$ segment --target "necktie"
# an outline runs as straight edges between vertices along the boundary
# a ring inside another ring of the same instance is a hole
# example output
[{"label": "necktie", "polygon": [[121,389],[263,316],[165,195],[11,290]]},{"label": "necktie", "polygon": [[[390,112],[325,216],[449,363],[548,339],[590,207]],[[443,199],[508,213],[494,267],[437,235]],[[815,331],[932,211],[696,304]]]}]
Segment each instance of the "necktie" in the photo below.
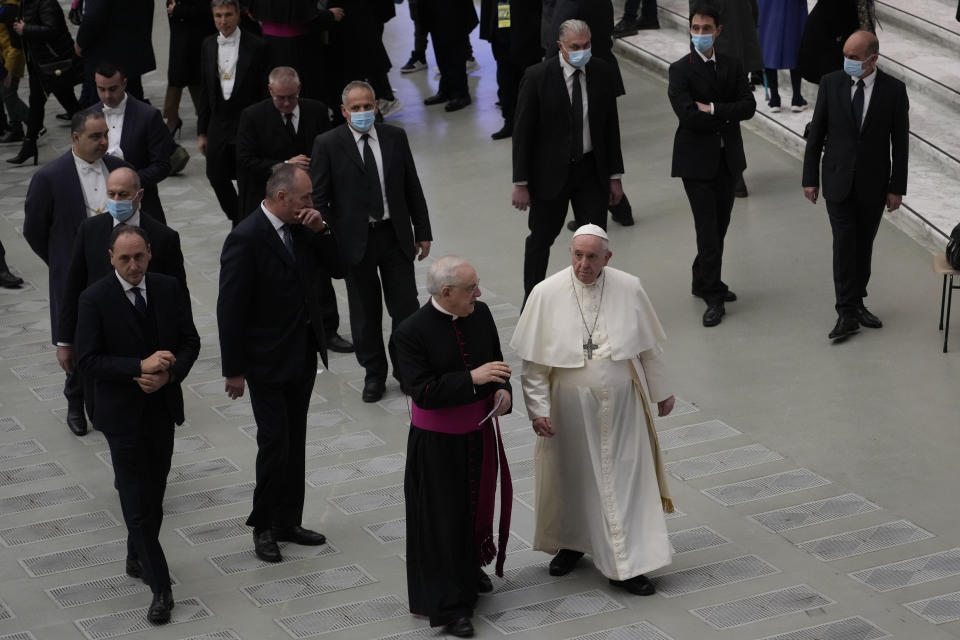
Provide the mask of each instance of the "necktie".
[{"label": "necktie", "polygon": [[573,82],[571,104],[571,116],[573,127],[572,134],[571,157],[571,161],[578,162],[583,159],[583,104],[581,82],[580,83],[581,70],[575,70],[573,76]]},{"label": "necktie", "polygon": [[287,114],[284,114],[285,128],[291,137],[292,138],[296,138],[296,131],[294,127],[292,120],[293,116],[292,112]]},{"label": "necktie", "polygon": [[856,82],[856,89],[852,101],[852,111],[855,125],[859,132],[862,125],[862,121],[865,98],[864,92],[865,82],[861,79]]},{"label": "necktie", "polygon": [[370,138],[369,134],[363,134],[362,139],[364,143],[363,155],[365,176],[368,194],[371,199],[370,208],[371,206],[370,214],[373,219],[378,221],[383,219],[384,212],[383,201],[383,195],[376,160],[369,143]]},{"label": "necktie", "polygon": [[285,247],[292,257],[294,256],[294,251],[292,237],[288,225],[282,224],[279,229],[281,235],[282,241]]},{"label": "necktie", "polygon": [[716,65],[716,62],[713,60],[707,60],[706,63],[709,69],[715,76],[717,71]]},{"label": "necktie", "polygon": [[138,286],[131,289],[134,296],[134,306],[137,311],[142,315],[146,315],[147,307],[146,302],[141,293],[140,287]]}]

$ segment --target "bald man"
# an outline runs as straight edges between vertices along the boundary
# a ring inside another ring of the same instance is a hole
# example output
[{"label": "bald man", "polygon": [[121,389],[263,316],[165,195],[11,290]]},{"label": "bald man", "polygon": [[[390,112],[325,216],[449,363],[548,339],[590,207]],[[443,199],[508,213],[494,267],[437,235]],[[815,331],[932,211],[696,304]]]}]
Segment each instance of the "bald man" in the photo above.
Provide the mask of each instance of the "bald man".
[{"label": "bald man", "polygon": [[872,247],[885,206],[891,211],[898,209],[907,187],[909,132],[908,99],[904,83],[878,70],[879,42],[876,36],[866,31],[857,31],[845,41],[843,70],[827,74],[822,78],[805,151],[802,180],[804,196],[815,204],[820,196],[822,151],[822,190],[833,234],[833,270],[838,320],[828,339],[842,340],[857,332],[860,327],[882,328],[882,321],[866,308],[863,301],[871,271]]}]

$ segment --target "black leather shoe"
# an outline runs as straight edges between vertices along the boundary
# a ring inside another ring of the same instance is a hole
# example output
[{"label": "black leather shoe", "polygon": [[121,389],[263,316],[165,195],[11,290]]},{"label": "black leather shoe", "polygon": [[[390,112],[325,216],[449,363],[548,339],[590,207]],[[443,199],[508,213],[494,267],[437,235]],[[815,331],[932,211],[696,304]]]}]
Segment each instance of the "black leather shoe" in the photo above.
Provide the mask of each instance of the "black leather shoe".
[{"label": "black leather shoe", "polygon": [[10,272],[8,268],[5,267],[0,270],[0,287],[12,289],[20,288],[24,283],[23,279]]},{"label": "black leather shoe", "polygon": [[567,549],[561,549],[551,561],[549,565],[549,574],[553,576],[562,576],[568,574],[575,566],[580,559],[584,554],[581,552],[574,551]]},{"label": "black leather shoe", "polygon": [[354,350],[354,345],[345,339],[337,333],[335,333],[326,339],[326,346],[328,350],[340,353],[352,353]]},{"label": "black leather shoe", "polygon": [[86,434],[88,429],[86,418],[84,414],[83,406],[81,402],[70,402],[68,408],[66,421],[70,430],[77,436],[82,436]]},{"label": "black leather shoe", "polygon": [[125,564],[125,572],[129,577],[137,579],[142,579],[142,567],[138,559],[128,555]]},{"label": "black leather shoe", "polygon": [[828,336],[830,340],[838,340],[846,338],[853,334],[858,332],[859,328],[859,321],[855,318],[842,316],[839,317],[835,326]]},{"label": "black leather shoe", "polygon": [[172,595],[172,593],[169,589],[162,592],[153,594],[153,598],[147,613],[147,618],[150,623],[158,625],[168,623],[171,617],[171,612],[175,605]]},{"label": "black leather shoe", "polygon": [[24,139],[24,133],[22,125],[18,127],[11,128],[4,132],[2,136],[0,136],[0,144],[8,144],[20,142]]},{"label": "black leather shoe", "polygon": [[436,105],[448,102],[450,98],[447,94],[439,92],[438,93],[425,99],[424,100],[424,105],[429,106]]},{"label": "black leather shoe", "polygon": [[299,525],[290,527],[274,527],[272,531],[275,540],[278,541],[292,542],[300,545],[309,546],[317,546],[326,543],[326,537],[321,533],[307,529]]},{"label": "black leather shoe", "polygon": [[742,174],[740,174],[737,181],[734,194],[736,198],[745,198],[749,196],[748,190],[746,185]]},{"label": "black leather shoe", "polygon": [[882,328],[883,325],[881,320],[877,316],[873,314],[864,306],[860,306],[857,312],[857,319],[860,325],[869,328]]},{"label": "black leather shoe", "polygon": [[469,94],[461,96],[455,97],[449,100],[445,106],[445,111],[452,112],[462,109],[472,104],[472,99]]},{"label": "black leather shoe", "polygon": [[512,125],[505,124],[500,130],[490,135],[493,140],[499,140],[508,138],[512,137],[513,131]]},{"label": "black leather shoe", "polygon": [[660,25],[657,18],[653,18],[651,19],[641,19],[637,24],[637,30],[653,30],[660,29]]},{"label": "black leather shoe", "polygon": [[622,226],[633,226],[635,223],[632,213],[632,208],[626,195],[624,195],[618,204],[609,207],[609,211],[613,220]]},{"label": "black leather shoe", "polygon": [[255,552],[256,556],[265,562],[276,563],[281,561],[282,557],[272,530],[266,529],[260,532],[254,531],[253,536]]},{"label": "black leather shoe", "polygon": [[[723,303],[736,301],[738,298],[736,294],[731,290],[726,290],[728,291],[724,294]],[[691,292],[694,297],[704,298],[704,295],[698,291],[692,290]]]},{"label": "black leather shoe", "polygon": [[444,625],[444,633],[463,638],[474,637],[474,628],[469,617],[460,617],[454,621]]},{"label": "black leather shoe", "polygon": [[632,594],[640,596],[649,596],[655,593],[655,588],[648,578],[643,575],[639,575],[624,581],[620,581],[611,579],[608,581],[611,585],[619,587],[627,591]]},{"label": "black leather shoe", "polygon": [[709,305],[703,315],[702,322],[704,327],[712,327],[720,324],[722,318],[725,314],[725,310],[724,303],[721,303]]},{"label": "black leather shoe", "polygon": [[478,593],[489,593],[493,591],[493,586],[489,576],[481,569],[479,569],[478,580],[478,585],[477,587]]},{"label": "black leather shoe", "polygon": [[385,392],[385,385],[384,381],[370,380],[364,382],[364,386],[362,392],[362,398],[363,402],[374,403],[380,400],[383,396]]},{"label": "black leather shoe", "polygon": [[575,232],[581,225],[575,220],[571,220],[567,223],[566,227],[567,225],[568,230],[573,231]]},{"label": "black leather shoe", "polygon": [[55,119],[63,121],[67,121],[69,122],[72,118],[72,114],[66,113],[67,112],[63,112],[55,115]]}]

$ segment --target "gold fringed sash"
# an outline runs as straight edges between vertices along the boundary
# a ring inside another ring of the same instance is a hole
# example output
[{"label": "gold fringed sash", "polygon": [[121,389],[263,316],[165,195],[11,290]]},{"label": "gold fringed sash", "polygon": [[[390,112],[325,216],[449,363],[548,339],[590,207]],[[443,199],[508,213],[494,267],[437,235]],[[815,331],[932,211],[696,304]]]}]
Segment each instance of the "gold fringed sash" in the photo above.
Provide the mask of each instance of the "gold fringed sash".
[{"label": "gold fringed sash", "polygon": [[674,513],[674,504],[669,494],[659,441],[651,409],[637,371],[631,358],[629,362],[633,381],[642,402],[652,452],[654,460],[656,473],[663,510],[667,513]]}]

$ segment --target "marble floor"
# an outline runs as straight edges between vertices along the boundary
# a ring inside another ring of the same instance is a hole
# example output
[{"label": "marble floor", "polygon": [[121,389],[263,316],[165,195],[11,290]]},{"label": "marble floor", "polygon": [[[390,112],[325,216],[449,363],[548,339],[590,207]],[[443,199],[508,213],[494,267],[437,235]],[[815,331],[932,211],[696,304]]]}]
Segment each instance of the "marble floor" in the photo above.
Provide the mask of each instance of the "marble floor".
[{"label": "marble floor", "polygon": [[[672,565],[655,573],[659,595],[641,599],[612,588],[587,562],[560,580],[547,576],[545,555],[531,550],[534,433],[520,410],[502,422],[516,491],[506,576],[481,601],[475,620],[478,637],[674,640],[950,639],[960,637],[960,526],[956,504],[960,359],[941,352],[942,334],[937,329],[941,281],[930,270],[930,253],[887,222],[879,230],[868,306],[886,323],[882,330],[864,330],[844,344],[831,345],[826,336],[833,324],[829,225],[823,205],[811,206],[799,193],[799,160],[758,136],[746,133],[750,198],[737,201],[727,244],[725,278],[739,295],[720,327],[703,329],[702,303],[689,295],[689,265],[695,251],[692,219],[679,181],[668,178],[674,121],[661,80],[625,62],[626,96],[619,101],[628,193],[634,206],[635,227],[611,226],[613,265],[640,275],[669,337],[666,356],[679,405],[658,425],[678,512],[667,520],[676,554]],[[20,238],[23,197],[34,167],[0,170],[0,232],[10,263],[28,282],[22,290],[0,290],[0,640],[130,639],[439,638],[406,609],[402,483],[408,417],[406,400],[392,384],[380,404],[363,404],[358,390],[362,374],[352,357],[337,356],[318,377],[309,420],[305,524],[326,532],[330,544],[314,548],[286,546],[284,563],[268,566],[254,558],[245,518],[250,502],[256,446],[249,402],[229,400],[222,391],[215,317],[219,249],[228,227],[203,176],[203,160],[195,153],[185,173],[162,182],[161,194],[172,225],[181,235],[203,352],[185,384],[187,423],[178,431],[161,537],[176,581],[174,625],[151,629],[145,621],[146,587],[123,576],[123,528],[104,438],[95,432],[78,439],[65,428],[61,378],[49,340],[46,269]],[[431,71],[390,78],[405,108],[389,120],[408,131],[432,214],[435,256],[454,252],[473,260],[505,343],[519,315],[524,218],[510,207],[510,145],[487,137],[500,127],[493,63],[487,44],[474,41],[481,68],[470,77],[475,105],[453,115],[420,104],[437,86]],[[413,38],[404,5],[386,30],[394,63],[405,62]],[[51,103],[40,159],[45,164],[67,149],[68,136]],[[144,78],[150,100],[161,102],[164,78],[157,72]],[[194,150],[194,118],[186,103],[183,145]],[[550,269],[564,267],[569,233],[558,240]],[[165,21],[158,12],[155,42],[160,60],[165,58]],[[344,288],[336,284],[345,318]],[[416,268],[421,285],[427,262]]]}]

